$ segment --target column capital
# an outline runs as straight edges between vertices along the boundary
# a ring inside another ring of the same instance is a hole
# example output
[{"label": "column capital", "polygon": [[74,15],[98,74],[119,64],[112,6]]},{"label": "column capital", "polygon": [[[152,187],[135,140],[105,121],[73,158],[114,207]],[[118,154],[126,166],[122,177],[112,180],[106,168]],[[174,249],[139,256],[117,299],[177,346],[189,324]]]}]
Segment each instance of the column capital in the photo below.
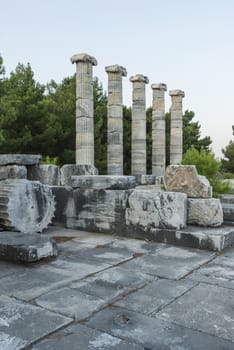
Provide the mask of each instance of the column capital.
[{"label": "column capital", "polygon": [[163,83],[153,83],[151,86],[152,89],[155,90],[160,90],[167,91],[167,85]]},{"label": "column capital", "polygon": [[179,96],[184,97],[185,95],[184,91],[180,90],[171,90],[173,91],[169,91],[169,95],[172,96]]},{"label": "column capital", "polygon": [[131,76],[130,78],[130,82],[134,83],[135,82],[142,82],[146,84],[150,83],[149,82],[149,81],[148,77],[141,74],[136,74],[135,76]]},{"label": "column capital", "polygon": [[109,73],[121,73],[121,75],[125,77],[127,76],[127,72],[126,68],[123,67],[119,65],[115,64],[115,65],[106,66],[105,69],[106,72]]},{"label": "column capital", "polygon": [[84,62],[88,62],[92,64],[94,66],[98,65],[97,64],[97,60],[95,59],[96,58],[85,53],[79,53],[81,54],[76,54],[71,57],[71,61],[73,65],[73,63]]}]

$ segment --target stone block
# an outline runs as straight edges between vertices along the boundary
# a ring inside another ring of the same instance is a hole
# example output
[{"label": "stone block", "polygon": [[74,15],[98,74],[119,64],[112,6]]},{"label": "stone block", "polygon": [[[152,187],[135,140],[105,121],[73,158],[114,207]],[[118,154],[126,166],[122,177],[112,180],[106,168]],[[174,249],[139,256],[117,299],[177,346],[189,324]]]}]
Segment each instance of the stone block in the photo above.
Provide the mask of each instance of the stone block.
[{"label": "stone block", "polygon": [[134,176],[136,177],[137,184],[142,185],[153,185],[155,184],[156,176],[154,175],[138,175]]},{"label": "stone block", "polygon": [[219,196],[221,203],[223,211],[223,218],[225,223],[229,224],[234,225],[234,195],[228,194],[230,195],[221,195]]},{"label": "stone block", "polygon": [[4,180],[0,182],[0,225],[7,230],[19,231],[26,233],[31,233],[40,232],[48,226],[51,221],[54,214],[55,206],[54,198],[51,191],[50,187],[37,182],[30,181],[23,179],[12,179],[10,180]]},{"label": "stone block", "polygon": [[28,179],[31,180],[35,181],[39,181],[43,184],[49,185],[52,186],[59,186],[60,184],[60,171],[58,166],[50,164],[51,165],[46,165],[42,164],[44,165],[28,166]]},{"label": "stone block", "polygon": [[71,176],[88,175],[98,175],[98,171],[94,166],[90,165],[82,164],[83,165],[70,164],[66,164],[68,165],[64,165],[60,170],[61,174],[61,185],[65,185],[70,186],[71,184]]},{"label": "stone block", "polygon": [[212,188],[210,185],[208,180],[204,176],[198,175],[195,165],[171,165],[166,168],[165,179],[166,187],[167,191],[180,192],[186,193],[189,198],[212,198]]},{"label": "stone block", "polygon": [[11,179],[26,179],[27,177],[27,168],[23,165],[0,165],[0,180]]},{"label": "stone block", "polygon": [[8,165],[12,164],[21,165],[35,165],[40,163],[42,158],[41,155],[23,154],[0,154],[0,165]]},{"label": "stone block", "polygon": [[132,190],[95,190],[90,189],[86,190],[74,190],[75,202],[75,206],[77,211],[76,228],[82,229],[87,231],[100,232],[119,233],[123,233],[126,229],[125,218],[125,214],[128,197]]},{"label": "stone block", "polygon": [[55,200],[56,206],[55,212],[53,217],[52,224],[68,228],[72,228],[75,227],[75,220],[76,214],[74,198],[73,194],[73,190],[71,187],[67,186],[52,186],[51,189]]},{"label": "stone block", "polygon": [[134,190],[129,197],[128,202],[128,206],[126,212],[126,222],[128,227],[133,227],[144,232],[148,232],[157,228],[170,229],[178,229],[186,226],[187,195],[182,193],[168,192],[153,190]]},{"label": "stone block", "polygon": [[136,180],[134,176],[125,176],[103,175],[82,175],[80,176],[72,176],[71,179],[72,187],[74,188],[89,189],[107,189],[122,190],[126,189],[135,188],[136,184]]},{"label": "stone block", "polygon": [[188,224],[194,225],[205,226],[217,227],[222,225],[223,221],[223,212],[221,203],[219,199],[212,198],[204,199],[200,198],[198,199],[192,198],[194,199],[190,198],[188,200]]},{"label": "stone block", "polygon": [[42,235],[34,234],[29,235],[27,234],[16,232],[0,232],[0,260],[6,260],[16,262],[35,262],[40,260],[44,258],[53,257],[57,257],[57,247],[56,242],[52,239]]}]

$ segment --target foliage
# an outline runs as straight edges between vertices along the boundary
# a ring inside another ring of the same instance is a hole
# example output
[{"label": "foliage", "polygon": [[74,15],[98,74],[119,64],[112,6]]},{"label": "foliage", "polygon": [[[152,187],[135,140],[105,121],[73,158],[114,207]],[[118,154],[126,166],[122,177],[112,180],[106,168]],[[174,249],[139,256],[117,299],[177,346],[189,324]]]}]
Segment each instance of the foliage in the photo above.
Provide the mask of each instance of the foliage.
[{"label": "foliage", "polygon": [[43,157],[43,162],[41,163],[45,165],[49,165],[51,164],[56,165],[58,166],[59,164],[58,157],[54,157],[46,156],[47,157]]},{"label": "foliage", "polygon": [[131,174],[131,125],[132,111],[130,107],[123,106],[123,162],[124,174],[129,175]]},{"label": "foliage", "polygon": [[107,170],[107,98],[106,93],[103,92],[103,88],[101,84],[96,77],[94,80],[94,132],[95,154],[95,165],[98,169],[100,174],[106,174]]},{"label": "foliage", "polygon": [[199,151],[194,147],[190,147],[185,154],[182,161],[182,164],[187,165],[195,165],[199,174],[207,177],[210,183],[213,188],[213,194],[216,198],[216,196],[221,193],[229,193],[231,189],[229,183],[225,182],[226,183],[222,182],[220,177],[219,172],[221,166],[221,162],[219,162],[211,151],[206,151],[204,148]]},{"label": "foliage", "polygon": [[[223,159],[222,160],[222,170],[233,174],[233,178],[234,176],[234,140],[231,140],[227,146],[223,149],[222,148],[222,153],[223,153],[225,158]],[[233,137],[234,135],[234,124],[232,127]]]}]

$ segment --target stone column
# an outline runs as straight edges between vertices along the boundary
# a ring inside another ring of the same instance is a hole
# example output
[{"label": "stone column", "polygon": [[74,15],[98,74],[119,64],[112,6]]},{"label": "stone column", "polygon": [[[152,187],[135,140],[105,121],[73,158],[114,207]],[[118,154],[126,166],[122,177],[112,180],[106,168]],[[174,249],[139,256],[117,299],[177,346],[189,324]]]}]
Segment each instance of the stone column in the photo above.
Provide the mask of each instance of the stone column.
[{"label": "stone column", "polygon": [[170,141],[170,164],[173,165],[180,164],[181,160],[182,160],[183,150],[183,116],[182,99],[185,95],[183,91],[179,90],[174,90],[169,92],[169,94],[171,97],[172,102],[170,111],[171,113],[171,131],[170,136],[171,134]]},{"label": "stone column", "polygon": [[146,114],[145,91],[145,84],[150,83],[147,77],[143,75],[138,74],[129,78],[133,84],[132,101],[132,141],[131,146],[132,144],[131,157],[132,155],[131,164],[131,171],[132,175],[142,175],[147,173],[146,164]]},{"label": "stone column", "polygon": [[92,66],[98,64],[95,58],[87,54],[76,54],[71,57],[71,62],[76,64],[76,164],[79,165],[85,164],[88,165],[94,165],[94,132],[93,117],[94,113],[93,108],[93,72]]},{"label": "stone column", "polygon": [[107,171],[109,175],[123,175],[123,113],[122,90],[122,77],[127,76],[127,72],[125,68],[121,66],[117,65],[113,65],[105,68],[108,75],[108,133],[107,156]]},{"label": "stone column", "polygon": [[165,117],[165,91],[167,91],[167,87],[166,84],[161,83],[157,84],[152,84],[151,87],[153,91],[152,112],[152,174],[158,176],[164,176],[165,171],[166,157],[166,140]]}]

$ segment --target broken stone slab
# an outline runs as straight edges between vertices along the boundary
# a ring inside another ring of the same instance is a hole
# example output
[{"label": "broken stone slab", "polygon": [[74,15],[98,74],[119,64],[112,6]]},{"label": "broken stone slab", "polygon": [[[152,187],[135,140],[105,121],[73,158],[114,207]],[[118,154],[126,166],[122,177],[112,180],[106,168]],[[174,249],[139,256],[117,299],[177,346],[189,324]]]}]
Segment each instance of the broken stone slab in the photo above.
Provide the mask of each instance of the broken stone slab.
[{"label": "broken stone slab", "polygon": [[38,164],[40,165],[32,166],[28,166],[28,179],[34,181],[39,181],[43,184],[49,185],[52,186],[59,186],[60,184],[60,170],[58,166],[51,164],[47,165],[43,164]]},{"label": "broken stone slab", "polygon": [[204,176],[198,175],[195,165],[171,165],[166,168],[165,178],[166,190],[174,192],[182,192],[187,194],[189,198],[212,198],[212,188],[210,185],[208,180]]},{"label": "broken stone slab", "polygon": [[42,158],[41,155],[23,154],[0,154],[0,165],[8,165],[12,164],[21,165],[33,165],[40,164]]},{"label": "broken stone slab", "polygon": [[71,179],[71,183],[73,188],[89,189],[106,189],[121,190],[135,188],[136,184],[136,180],[134,176],[124,176],[104,175],[83,175],[79,176],[72,176]]},{"label": "broken stone slab", "polygon": [[123,234],[126,230],[125,215],[126,208],[129,195],[132,191],[131,189],[127,190],[103,190],[91,189],[83,190],[79,189],[74,191],[76,214],[75,228],[77,228],[92,232],[96,232],[121,233]]},{"label": "broken stone slab", "polygon": [[26,166],[22,165],[0,165],[0,180],[13,179],[26,179],[27,177],[27,170]]},{"label": "broken stone slab", "polygon": [[68,186],[52,186],[51,189],[53,195],[55,200],[56,206],[54,216],[52,220],[52,224],[55,225],[64,227],[69,228],[75,228],[76,212],[73,190],[72,187]]},{"label": "broken stone slab", "polygon": [[98,175],[98,171],[97,168],[92,165],[86,164],[81,165],[71,164],[66,164],[60,169],[61,175],[61,185],[66,186],[71,186],[71,176],[73,176],[78,175],[76,176],[83,175]]},{"label": "broken stone slab", "polygon": [[202,198],[196,199],[198,198],[189,198],[188,201],[188,216],[187,223],[192,225],[205,226],[217,227],[222,225],[223,221],[223,212],[221,203],[219,199],[213,198],[202,199]]},{"label": "broken stone slab", "polygon": [[128,206],[126,210],[126,223],[128,227],[133,227],[144,232],[150,231],[156,228],[177,229],[184,228],[186,225],[187,195],[183,193],[170,192],[166,192],[154,190],[141,190],[135,189],[130,195],[128,199]]},{"label": "broken stone slab", "polygon": [[51,238],[45,236],[34,234],[29,235],[24,233],[14,232],[6,232],[4,231],[0,233],[0,260],[6,260],[14,262],[23,262],[21,263],[30,262],[35,262],[45,258],[53,258],[57,256],[58,252],[56,242]]},{"label": "broken stone slab", "polygon": [[7,230],[19,231],[26,233],[31,233],[40,232],[48,226],[51,221],[54,214],[55,206],[54,198],[51,191],[50,187],[37,182],[30,181],[26,180],[12,179],[10,180],[5,180],[0,182],[0,226]]}]

